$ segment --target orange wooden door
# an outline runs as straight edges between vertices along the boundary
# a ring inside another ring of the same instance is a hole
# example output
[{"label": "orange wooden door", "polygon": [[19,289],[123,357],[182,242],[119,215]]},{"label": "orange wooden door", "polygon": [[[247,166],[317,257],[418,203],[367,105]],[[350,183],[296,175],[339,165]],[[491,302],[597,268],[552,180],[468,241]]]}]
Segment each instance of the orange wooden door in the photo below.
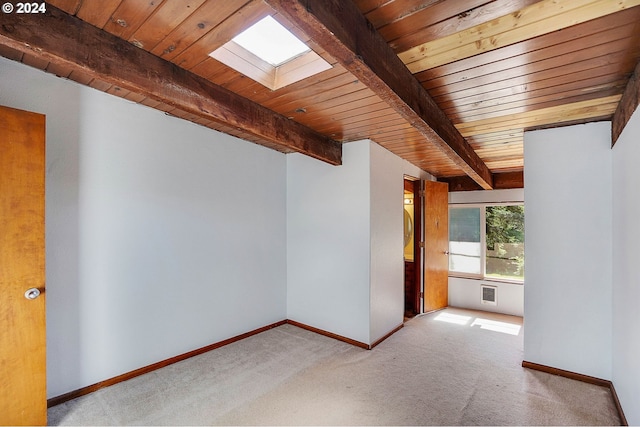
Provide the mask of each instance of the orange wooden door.
[{"label": "orange wooden door", "polygon": [[0,425],[47,425],[46,381],[45,286],[44,186],[45,174],[45,116],[8,108],[0,106]]},{"label": "orange wooden door", "polygon": [[425,241],[424,248],[424,312],[440,309],[448,306],[448,247],[449,243],[448,228],[448,184],[429,181],[425,181],[424,214],[424,235]]}]

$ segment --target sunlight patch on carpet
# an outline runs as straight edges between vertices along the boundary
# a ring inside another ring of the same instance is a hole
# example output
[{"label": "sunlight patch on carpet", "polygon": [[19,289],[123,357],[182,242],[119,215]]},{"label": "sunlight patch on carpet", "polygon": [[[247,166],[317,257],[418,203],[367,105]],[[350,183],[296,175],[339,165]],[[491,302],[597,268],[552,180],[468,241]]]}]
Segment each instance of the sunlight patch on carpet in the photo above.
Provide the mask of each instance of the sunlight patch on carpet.
[{"label": "sunlight patch on carpet", "polygon": [[443,312],[433,319],[433,320],[461,325],[465,325],[471,320],[470,316],[457,315],[451,313]]},{"label": "sunlight patch on carpet", "polygon": [[443,312],[434,317],[434,321],[444,322],[463,326],[478,327],[481,329],[517,336],[520,332],[522,326],[518,324],[510,323],[470,316],[455,314],[447,312]]},{"label": "sunlight patch on carpet", "polygon": [[513,335],[518,335],[521,329],[521,325],[503,322],[485,319],[480,318],[476,318],[470,326],[470,327],[478,326],[482,329]]}]

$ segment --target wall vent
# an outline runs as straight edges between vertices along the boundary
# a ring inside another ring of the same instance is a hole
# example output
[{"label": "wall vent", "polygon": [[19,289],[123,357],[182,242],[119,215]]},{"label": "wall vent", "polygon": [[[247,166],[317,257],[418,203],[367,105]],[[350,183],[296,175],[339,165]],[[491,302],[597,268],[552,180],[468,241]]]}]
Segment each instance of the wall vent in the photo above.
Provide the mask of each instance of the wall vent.
[{"label": "wall vent", "polygon": [[481,303],[488,305],[497,305],[497,286],[481,285]]}]

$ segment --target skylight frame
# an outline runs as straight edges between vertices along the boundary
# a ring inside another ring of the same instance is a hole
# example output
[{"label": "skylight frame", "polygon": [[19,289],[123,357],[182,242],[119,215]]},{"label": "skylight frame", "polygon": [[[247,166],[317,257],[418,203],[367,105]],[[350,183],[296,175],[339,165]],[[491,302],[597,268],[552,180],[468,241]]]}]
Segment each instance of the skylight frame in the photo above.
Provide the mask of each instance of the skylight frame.
[{"label": "skylight frame", "polygon": [[[272,90],[276,90],[332,68],[332,66],[315,52],[307,45],[301,41],[308,50],[302,53],[298,53],[294,56],[275,66],[245,48],[232,39],[208,55]],[[276,22],[289,33],[292,33],[274,18],[269,15],[267,17]]]}]

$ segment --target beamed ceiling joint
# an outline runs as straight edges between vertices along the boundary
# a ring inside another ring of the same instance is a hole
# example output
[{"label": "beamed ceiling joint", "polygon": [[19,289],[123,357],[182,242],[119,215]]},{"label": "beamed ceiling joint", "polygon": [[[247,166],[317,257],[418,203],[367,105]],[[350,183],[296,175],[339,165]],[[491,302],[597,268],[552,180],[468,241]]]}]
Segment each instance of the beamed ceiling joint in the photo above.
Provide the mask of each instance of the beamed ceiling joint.
[{"label": "beamed ceiling joint", "polygon": [[[46,15],[5,14],[0,29],[0,43],[16,50],[36,56],[83,73],[99,81],[118,86],[203,118],[222,123],[256,136],[268,146],[280,147],[283,152],[296,151],[335,165],[341,164],[341,144],[302,125],[173,64],[93,26],[52,6],[48,6]],[[33,19],[38,19],[38,25],[33,25]]]},{"label": "beamed ceiling joint", "polygon": [[302,0],[265,0],[269,5],[304,31],[331,55],[427,138],[485,189],[492,189],[492,177],[490,171],[446,116],[385,41],[375,28],[361,13],[352,1],[328,0],[314,3],[313,8],[309,7],[310,2]]}]

